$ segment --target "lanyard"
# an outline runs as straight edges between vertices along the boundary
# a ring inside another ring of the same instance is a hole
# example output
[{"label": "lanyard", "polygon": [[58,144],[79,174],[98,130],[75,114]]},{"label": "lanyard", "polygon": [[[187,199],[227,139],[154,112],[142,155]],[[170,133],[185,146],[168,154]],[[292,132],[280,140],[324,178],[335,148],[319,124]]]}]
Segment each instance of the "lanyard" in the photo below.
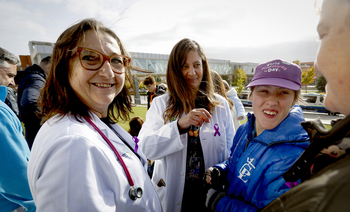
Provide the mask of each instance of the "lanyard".
[{"label": "lanyard", "polygon": [[85,116],[85,120],[100,134],[110,147],[113,151],[117,157],[121,164],[128,179],[130,185],[129,194],[129,195],[132,200],[136,200],[137,198],[141,198],[143,193],[141,188],[135,186],[130,174],[122,158],[114,146],[101,130],[92,122],[90,118],[86,117]]}]

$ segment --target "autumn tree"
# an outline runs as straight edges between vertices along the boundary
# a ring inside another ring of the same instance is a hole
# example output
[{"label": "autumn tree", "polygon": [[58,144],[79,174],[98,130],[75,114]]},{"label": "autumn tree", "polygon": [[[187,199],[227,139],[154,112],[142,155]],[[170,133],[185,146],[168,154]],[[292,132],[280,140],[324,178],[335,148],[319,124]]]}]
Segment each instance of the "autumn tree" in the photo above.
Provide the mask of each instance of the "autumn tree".
[{"label": "autumn tree", "polygon": [[234,77],[232,85],[237,86],[237,90],[236,88],[238,94],[240,94],[244,87],[247,82],[247,77],[245,73],[244,69],[238,68],[236,68],[233,74]]},{"label": "autumn tree", "polygon": [[298,65],[299,67],[300,65],[300,61],[298,60],[294,61],[293,62],[293,63]]},{"label": "autumn tree", "polygon": [[307,86],[311,84],[315,81],[315,73],[314,66],[310,67],[312,68],[302,71],[302,76],[301,83],[305,85],[305,89],[307,93]]}]

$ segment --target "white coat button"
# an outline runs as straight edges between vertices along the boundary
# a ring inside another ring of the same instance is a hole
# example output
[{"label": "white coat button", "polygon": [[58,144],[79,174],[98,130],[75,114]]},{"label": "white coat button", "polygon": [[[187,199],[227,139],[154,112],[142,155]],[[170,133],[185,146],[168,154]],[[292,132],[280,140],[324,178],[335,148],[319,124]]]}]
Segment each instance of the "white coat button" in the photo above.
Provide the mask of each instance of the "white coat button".
[{"label": "white coat button", "polygon": [[176,205],[180,205],[180,202],[176,202]]},{"label": "white coat button", "polygon": [[182,172],[179,173],[181,174],[179,175],[184,176],[184,173]]}]

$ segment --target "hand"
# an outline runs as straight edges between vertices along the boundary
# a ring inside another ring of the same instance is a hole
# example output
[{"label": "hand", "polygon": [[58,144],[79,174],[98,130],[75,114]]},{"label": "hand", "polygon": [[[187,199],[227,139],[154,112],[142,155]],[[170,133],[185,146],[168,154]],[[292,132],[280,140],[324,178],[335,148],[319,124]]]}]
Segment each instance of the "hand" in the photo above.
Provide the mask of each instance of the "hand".
[{"label": "hand", "polygon": [[206,200],[205,205],[208,209],[212,211],[216,211],[216,207],[219,201],[226,195],[225,192],[221,191],[217,191],[217,190],[210,188],[212,189],[209,189],[206,196]]},{"label": "hand", "polygon": [[243,116],[239,116],[238,119],[238,120],[242,120],[243,118]]},{"label": "hand", "polygon": [[190,127],[191,125],[198,126],[202,126],[202,125],[204,121],[208,123],[210,123],[210,120],[209,120],[211,117],[210,113],[205,109],[204,108],[200,108],[198,109],[194,109],[190,111],[187,115],[183,117],[178,121],[178,125],[180,128],[180,130],[186,129]]},{"label": "hand", "polygon": [[205,173],[205,177],[206,183],[211,185],[214,188],[220,190],[218,189],[222,189],[222,184],[223,186],[222,179],[222,175],[220,169],[219,169],[215,167],[209,167]]}]

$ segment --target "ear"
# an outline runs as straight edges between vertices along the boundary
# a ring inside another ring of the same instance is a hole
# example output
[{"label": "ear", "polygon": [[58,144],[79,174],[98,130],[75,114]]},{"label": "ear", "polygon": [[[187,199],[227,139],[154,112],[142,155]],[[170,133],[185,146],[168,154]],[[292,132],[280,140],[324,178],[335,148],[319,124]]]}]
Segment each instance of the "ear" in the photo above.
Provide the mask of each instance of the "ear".
[{"label": "ear", "polygon": [[252,91],[249,95],[249,101],[253,102],[252,101],[252,99],[253,93]]}]

